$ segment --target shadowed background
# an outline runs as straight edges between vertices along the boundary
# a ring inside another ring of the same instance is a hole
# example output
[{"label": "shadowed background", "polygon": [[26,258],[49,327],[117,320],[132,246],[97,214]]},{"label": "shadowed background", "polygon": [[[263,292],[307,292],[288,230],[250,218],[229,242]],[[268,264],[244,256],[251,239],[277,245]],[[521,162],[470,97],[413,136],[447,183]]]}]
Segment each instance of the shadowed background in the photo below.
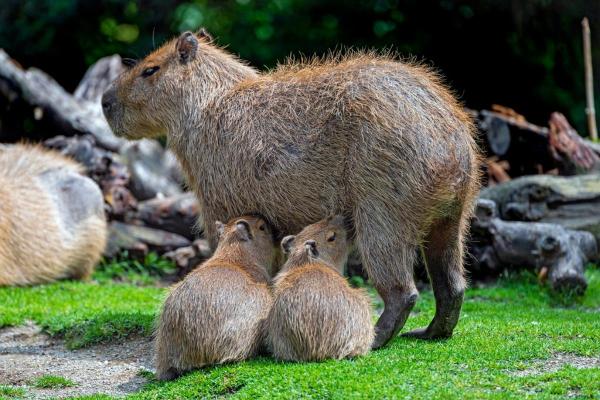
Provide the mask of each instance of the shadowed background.
[{"label": "shadowed background", "polygon": [[218,42],[259,68],[271,67],[291,54],[320,54],[340,46],[393,48],[405,56],[414,56],[440,69],[450,84],[469,107],[482,108],[498,103],[514,108],[535,123],[545,125],[551,111],[564,112],[582,135],[586,136],[581,28],[582,16],[590,18],[597,93],[600,91],[600,0],[490,0],[464,1],[374,0],[360,1],[334,0],[199,0],[195,1],[135,0],[88,1],[84,0],[0,0],[0,46],[26,67],[33,66],[43,69],[72,91],[88,66],[100,57],[116,53],[130,57],[142,57],[165,40],[182,31],[206,27],[216,38]]}]

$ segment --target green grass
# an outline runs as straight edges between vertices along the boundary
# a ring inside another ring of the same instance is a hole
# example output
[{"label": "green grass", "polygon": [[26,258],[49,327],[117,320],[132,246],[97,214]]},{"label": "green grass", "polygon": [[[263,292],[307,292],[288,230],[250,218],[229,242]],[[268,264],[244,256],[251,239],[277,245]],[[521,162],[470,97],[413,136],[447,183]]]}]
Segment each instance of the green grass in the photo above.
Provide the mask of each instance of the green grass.
[{"label": "green grass", "polygon": [[32,381],[31,385],[37,388],[44,389],[51,389],[64,388],[76,386],[76,383],[66,378],[60,376],[50,375],[44,375]]},{"label": "green grass", "polygon": [[139,287],[129,284],[104,284],[73,282],[61,282],[53,284],[27,288],[0,288],[0,326],[20,325],[29,320],[34,321],[50,334],[65,337],[67,344],[71,349],[109,340],[124,338],[131,335],[151,335],[154,317],[164,294],[164,289],[149,287]]},{"label": "green grass", "polygon": [[[130,395],[128,399],[188,399],[226,397],[246,399],[262,398],[287,399],[294,398],[337,399],[404,398],[427,399],[516,399],[527,398],[546,399],[573,398],[600,399],[600,368],[579,369],[566,365],[555,371],[545,371],[538,366],[556,353],[567,353],[587,357],[600,357],[600,269],[590,268],[587,273],[589,287],[584,297],[567,299],[553,294],[538,285],[533,275],[525,274],[503,278],[496,286],[468,289],[461,319],[452,339],[442,341],[428,342],[398,337],[386,348],[352,360],[297,364],[277,362],[265,357],[241,363],[205,369],[188,374],[173,382],[161,383],[151,380],[140,392]],[[29,319],[41,324],[49,333],[79,338],[78,346],[136,334],[150,334],[152,321],[164,293],[162,289],[121,284],[91,284],[68,282],[33,288],[0,288],[0,325],[15,325]],[[427,325],[434,313],[434,302],[430,292],[424,292],[405,329]],[[535,373],[523,377],[516,372],[533,368]],[[107,399],[107,396],[89,396],[85,399]]]},{"label": "green grass", "polygon": [[3,385],[0,385],[0,400],[9,399],[13,399],[22,398],[25,394],[25,390],[22,388],[15,388]]}]

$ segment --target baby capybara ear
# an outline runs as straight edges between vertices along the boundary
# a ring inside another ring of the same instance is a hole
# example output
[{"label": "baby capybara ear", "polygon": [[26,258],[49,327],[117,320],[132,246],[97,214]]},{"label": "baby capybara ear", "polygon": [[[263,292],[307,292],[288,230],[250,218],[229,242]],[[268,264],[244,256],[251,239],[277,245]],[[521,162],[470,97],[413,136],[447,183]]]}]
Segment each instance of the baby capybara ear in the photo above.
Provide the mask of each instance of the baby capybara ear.
[{"label": "baby capybara ear", "polygon": [[208,42],[212,42],[213,40],[213,38],[211,34],[203,27],[197,32],[197,36],[204,39]]},{"label": "baby capybara ear", "polygon": [[176,47],[180,62],[184,64],[191,61],[195,59],[198,47],[198,40],[196,36],[191,32],[188,31],[181,34],[176,43]]},{"label": "baby capybara ear", "polygon": [[220,221],[216,221],[215,224],[216,229],[217,233],[219,239],[222,238],[225,229],[225,225]]},{"label": "baby capybara ear", "polygon": [[287,255],[288,254],[290,253],[294,243],[295,237],[294,235],[290,235],[285,237],[284,237],[281,242],[281,246],[283,253]]},{"label": "baby capybara ear", "polygon": [[237,221],[236,220],[236,225],[235,227],[236,233],[239,239],[243,241],[248,241],[252,238],[252,234],[250,229],[250,225],[247,220],[241,219]]}]

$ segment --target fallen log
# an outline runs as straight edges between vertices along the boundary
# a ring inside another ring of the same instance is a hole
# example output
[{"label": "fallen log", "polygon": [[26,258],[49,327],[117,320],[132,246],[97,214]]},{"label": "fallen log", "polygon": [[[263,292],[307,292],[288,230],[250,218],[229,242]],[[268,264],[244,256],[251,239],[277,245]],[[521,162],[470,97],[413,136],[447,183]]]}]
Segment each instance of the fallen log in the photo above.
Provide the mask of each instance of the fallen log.
[{"label": "fallen log", "polygon": [[124,70],[120,56],[115,55],[105,57],[100,59],[89,68],[84,75],[73,94],[74,98],[79,101],[85,101],[92,102],[100,112],[102,112],[101,101],[102,95],[110,85]]},{"label": "fallen log", "polygon": [[500,218],[507,220],[520,221],[533,221],[557,224],[569,229],[582,230],[592,233],[600,243],[600,173],[567,177],[562,177],[546,175],[538,175],[522,177],[491,187],[482,190],[479,198],[493,200],[497,205]]},{"label": "fallen log", "polygon": [[563,114],[555,112],[551,114],[549,122],[550,129],[549,140],[550,150],[553,156],[559,163],[561,175],[570,175],[581,174],[600,170],[600,158],[595,152],[593,148],[588,145],[569,123]]},{"label": "fallen log", "polygon": [[552,113],[549,122],[549,128],[530,123],[523,116],[508,108],[494,105],[493,111],[483,110],[473,112],[479,129],[484,140],[485,149],[487,153],[509,163],[512,177],[532,174],[547,173],[557,167],[562,175],[570,175],[586,173],[600,170],[600,145],[581,138],[571,126],[563,115],[559,113]]},{"label": "fallen log", "polygon": [[181,279],[212,255],[212,251],[207,240],[203,239],[198,239],[193,242],[191,246],[183,247],[166,253],[162,256],[174,262],[177,267],[177,277]]},{"label": "fallen log", "polygon": [[528,267],[533,268],[547,276],[548,281],[552,289],[563,292],[571,291],[580,294],[586,291],[587,283],[584,274],[584,268],[588,260],[597,256],[598,248],[594,237],[591,233],[566,229],[557,224],[503,221],[498,216],[495,201],[480,198],[477,205],[476,216],[472,226],[471,252],[473,256],[471,268],[476,272],[487,271],[496,271]]},{"label": "fallen log", "polygon": [[191,240],[198,237],[201,232],[202,221],[199,221],[199,204],[194,194],[189,192],[173,196],[148,200],[139,202],[136,211],[131,213],[127,217],[127,221],[134,224],[140,224],[178,234]]},{"label": "fallen log", "polygon": [[160,195],[168,196],[177,195],[182,193],[181,185],[182,179],[179,165],[174,156],[169,150],[165,150],[156,140],[143,139],[142,140],[129,142],[121,148],[120,154],[127,166],[131,174],[129,188],[138,200],[148,200]]},{"label": "fallen log", "polygon": [[107,246],[104,255],[109,258],[116,257],[120,252],[127,251],[133,258],[140,258],[146,255],[150,251],[154,251],[161,254],[183,247],[191,246],[191,242],[187,239],[179,235],[147,227],[128,224],[117,221],[110,222]]},{"label": "fallen log", "polygon": [[[80,134],[91,134],[102,147],[115,151],[126,141],[115,136],[112,132],[102,113],[101,107],[98,102],[98,94],[107,83],[109,79],[101,80],[91,78],[100,75],[112,78],[116,74],[114,70],[115,61],[105,62],[101,61],[90,69],[94,71],[81,84],[76,97],[64,90],[54,79],[42,71],[34,68],[24,69],[15,61],[10,58],[7,53],[0,49],[0,93],[11,101],[22,99],[32,107],[36,119],[48,118],[61,132],[69,135]],[[116,56],[112,56],[112,60],[116,60]]]},{"label": "fallen log", "polygon": [[138,202],[127,187],[130,181],[130,174],[128,169],[122,162],[118,154],[97,147],[95,139],[91,135],[67,137],[59,136],[44,141],[44,146],[51,148],[78,161],[86,167],[87,175],[99,185],[103,193],[107,212],[109,219],[116,219],[123,220],[126,214],[135,210]]},{"label": "fallen log", "polygon": [[508,162],[504,161],[498,161],[497,157],[491,157],[486,159],[484,163],[487,171],[487,185],[491,186],[509,181],[511,178],[507,172],[510,168]]},{"label": "fallen log", "polygon": [[496,156],[498,160],[508,162],[511,172],[511,178],[530,174],[535,174],[556,168],[556,161],[549,152],[548,145],[549,129],[528,122],[521,116],[513,111],[509,112],[496,106],[495,111],[483,110],[475,112],[475,119],[482,138],[485,152],[490,156]]}]

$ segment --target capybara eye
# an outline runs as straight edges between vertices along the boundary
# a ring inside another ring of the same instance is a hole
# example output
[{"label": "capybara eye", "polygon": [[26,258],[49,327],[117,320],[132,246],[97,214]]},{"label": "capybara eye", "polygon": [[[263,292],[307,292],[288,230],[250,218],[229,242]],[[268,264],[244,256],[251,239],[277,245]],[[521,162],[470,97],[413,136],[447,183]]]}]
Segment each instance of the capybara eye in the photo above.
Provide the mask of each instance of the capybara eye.
[{"label": "capybara eye", "polygon": [[328,235],[327,240],[328,242],[332,242],[336,239],[336,235],[335,232],[330,232]]},{"label": "capybara eye", "polygon": [[259,226],[259,230],[264,231],[265,231],[265,225],[263,224]]},{"label": "capybara eye", "polygon": [[153,66],[155,67],[150,67],[145,69],[142,73],[141,76],[145,78],[150,76],[160,69],[160,67],[158,66]]}]

